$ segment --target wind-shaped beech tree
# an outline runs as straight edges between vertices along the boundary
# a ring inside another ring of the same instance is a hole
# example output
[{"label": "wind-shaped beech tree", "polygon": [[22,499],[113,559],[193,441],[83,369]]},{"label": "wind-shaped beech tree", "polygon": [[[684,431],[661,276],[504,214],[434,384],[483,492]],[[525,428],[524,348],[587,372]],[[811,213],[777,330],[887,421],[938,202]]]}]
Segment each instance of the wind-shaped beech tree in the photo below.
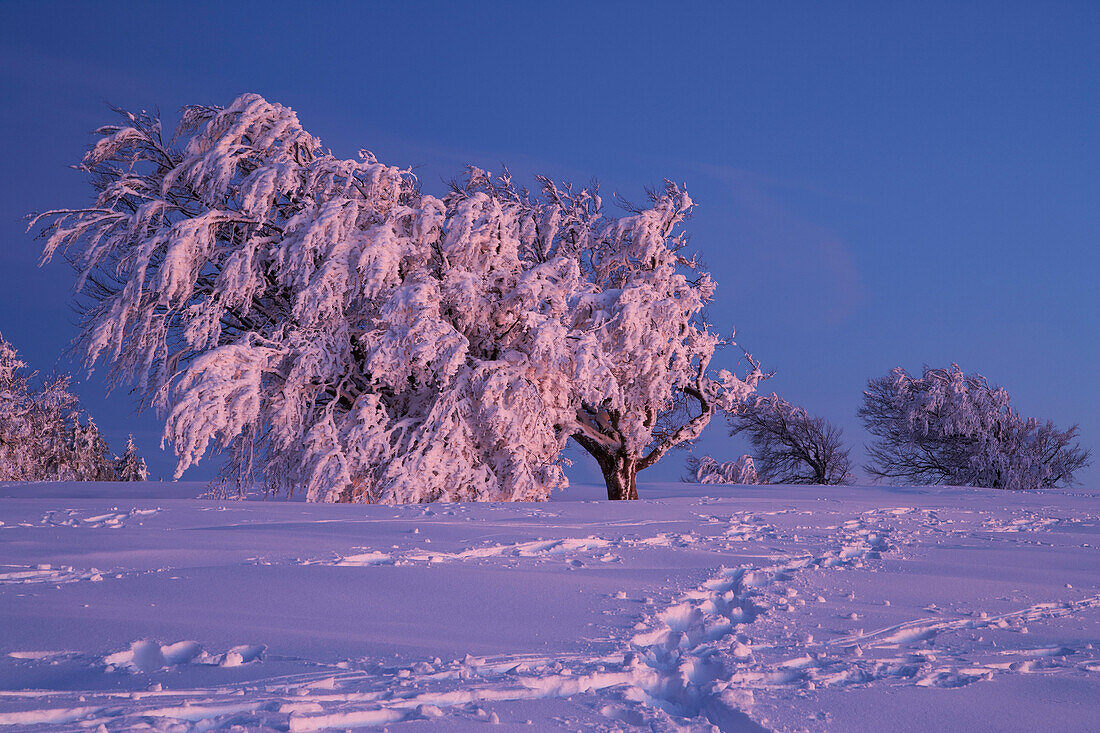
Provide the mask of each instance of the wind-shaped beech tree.
[{"label": "wind-shaped beech tree", "polygon": [[1000,387],[991,387],[981,374],[964,374],[957,364],[943,370],[926,367],[918,378],[898,366],[886,376],[870,380],[858,413],[868,431],[877,439],[866,448],[871,461],[865,468],[873,477],[907,481],[1005,489],[1034,489],[1072,485],[1075,473],[1090,463],[1090,452],[1078,444],[1076,424],[1063,432],[1050,423],[1022,417],[1011,407],[1008,391]]},{"label": "wind-shaped beech tree", "polygon": [[559,454],[571,436],[595,456],[604,470],[610,498],[636,498],[634,476],[674,445],[693,439],[719,407],[734,408],[760,377],[756,368],[744,379],[707,370],[718,340],[699,316],[714,291],[713,280],[679,252],[686,242],[679,226],[693,205],[686,193],[672,183],[620,219],[605,215],[597,190],[561,188],[543,178],[539,196],[473,168],[443,198],[422,194],[413,175],[362,152],[353,160],[338,159],[304,130],[292,110],[248,93],[225,108],[187,107],[174,139],[166,141],[155,116],[124,113],[122,124],[105,127],[82,163],[98,194],[94,206],[43,213],[44,261],[64,250],[76,269],[84,322],[78,344],[88,365],[107,362],[110,383],[132,382],[144,401],[167,414],[164,438],[178,453],[177,477],[215,445],[228,452],[227,466],[238,482],[262,475],[269,490],[291,492],[304,485],[309,499],[327,501],[537,500],[566,483]]}]

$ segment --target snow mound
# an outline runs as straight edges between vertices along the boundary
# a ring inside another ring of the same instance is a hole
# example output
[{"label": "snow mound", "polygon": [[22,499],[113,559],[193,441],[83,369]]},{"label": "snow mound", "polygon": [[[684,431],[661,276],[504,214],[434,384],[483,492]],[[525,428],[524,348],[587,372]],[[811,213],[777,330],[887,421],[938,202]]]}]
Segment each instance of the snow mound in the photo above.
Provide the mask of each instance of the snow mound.
[{"label": "snow mound", "polygon": [[267,647],[263,645],[238,645],[221,654],[211,654],[204,651],[201,645],[193,641],[184,641],[163,645],[153,640],[143,639],[132,642],[128,649],[108,655],[101,660],[107,671],[123,671],[137,673],[147,673],[181,665],[194,664],[222,667],[235,667],[259,660]]}]

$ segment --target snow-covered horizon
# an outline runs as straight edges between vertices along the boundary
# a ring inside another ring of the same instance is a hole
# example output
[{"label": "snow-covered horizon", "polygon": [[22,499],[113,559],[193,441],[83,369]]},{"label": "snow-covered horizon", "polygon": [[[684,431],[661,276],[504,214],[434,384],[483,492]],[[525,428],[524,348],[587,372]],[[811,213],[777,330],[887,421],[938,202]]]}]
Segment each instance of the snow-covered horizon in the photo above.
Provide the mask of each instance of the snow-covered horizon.
[{"label": "snow-covered horizon", "polygon": [[205,483],[0,483],[0,729],[206,730],[220,728],[312,730],[362,727],[472,729],[494,722],[519,730],[914,730],[1091,730],[1100,716],[1099,491],[1088,489],[1017,492],[970,488],[874,486],[733,486],[643,482],[638,502],[606,502],[602,485],[576,485],[542,503],[343,505],[198,499]]}]

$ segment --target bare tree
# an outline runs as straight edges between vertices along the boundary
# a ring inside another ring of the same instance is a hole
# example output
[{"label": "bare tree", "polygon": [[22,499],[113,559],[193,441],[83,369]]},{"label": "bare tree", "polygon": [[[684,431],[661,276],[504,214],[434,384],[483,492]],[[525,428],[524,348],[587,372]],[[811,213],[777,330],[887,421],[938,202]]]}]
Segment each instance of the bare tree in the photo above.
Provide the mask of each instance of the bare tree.
[{"label": "bare tree", "polygon": [[900,367],[883,377],[870,380],[859,413],[867,430],[878,439],[866,448],[871,461],[865,468],[874,477],[910,482],[1011,489],[1026,489],[1072,485],[1074,473],[1090,463],[1090,452],[1076,443],[1077,425],[1061,432],[1050,421],[1042,423],[1033,418],[1023,418],[1011,408],[1008,392],[1000,387],[991,387],[981,374],[966,374],[954,363],[949,369],[924,368],[922,377],[913,377]]},{"label": "bare tree", "polygon": [[756,470],[760,482],[786,484],[842,484],[851,482],[849,448],[844,447],[841,429],[820,417],[810,416],[804,409],[795,406],[772,393],[768,396],[750,398],[739,412],[731,418],[731,435],[746,433],[753,447]]}]

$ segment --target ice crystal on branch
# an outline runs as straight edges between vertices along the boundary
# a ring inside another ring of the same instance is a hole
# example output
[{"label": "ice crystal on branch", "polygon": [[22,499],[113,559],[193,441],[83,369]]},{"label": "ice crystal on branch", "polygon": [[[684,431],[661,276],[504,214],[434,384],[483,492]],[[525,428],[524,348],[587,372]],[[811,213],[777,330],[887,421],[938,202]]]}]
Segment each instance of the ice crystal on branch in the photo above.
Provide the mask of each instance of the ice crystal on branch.
[{"label": "ice crystal on branch", "polygon": [[304,487],[312,501],[536,500],[565,484],[560,453],[571,436],[598,458],[615,499],[636,496],[633,476],[673,446],[695,438],[717,408],[734,406],[753,389],[759,370],[744,379],[708,370],[718,339],[699,317],[714,290],[714,281],[680,253],[686,241],[679,227],[694,203],[673,183],[619,219],[605,213],[597,190],[558,186],[542,178],[537,196],[474,168],[442,198],[423,194],[411,172],[380,163],[367,152],[352,160],[337,158],[301,127],[292,110],[247,93],[226,108],[188,107],[173,142],[163,140],[159,119],[123,112],[123,124],[106,127],[82,164],[99,193],[94,206],[43,213],[44,261],[63,250],[76,267],[85,320],[79,342],[87,364],[108,363],[111,382],[132,382],[144,400],[167,414],[165,437],[179,456],[177,475],[215,448],[229,452],[229,468],[242,483],[260,473],[275,492]]}]

